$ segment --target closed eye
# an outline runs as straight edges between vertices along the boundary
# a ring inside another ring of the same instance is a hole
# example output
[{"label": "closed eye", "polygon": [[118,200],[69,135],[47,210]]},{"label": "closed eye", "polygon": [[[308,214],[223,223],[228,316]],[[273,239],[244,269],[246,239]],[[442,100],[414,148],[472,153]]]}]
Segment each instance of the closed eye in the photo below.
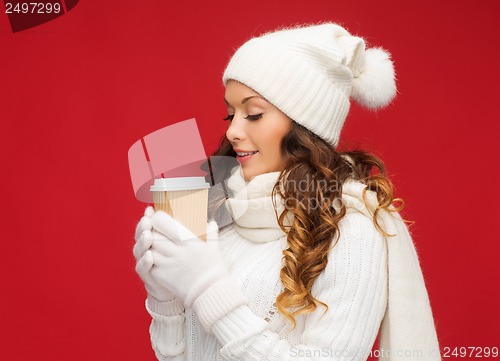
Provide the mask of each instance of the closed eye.
[{"label": "closed eye", "polygon": [[[258,120],[262,118],[263,113],[259,113],[261,114],[252,115],[248,115],[248,116],[244,118],[251,121],[255,121]],[[222,119],[226,121],[228,121],[226,120],[232,121],[234,117],[234,114],[230,114],[225,118]]]},{"label": "closed eye", "polygon": [[262,118],[262,116],[263,114],[262,113],[254,115],[249,115],[246,117],[244,118],[252,121],[260,120],[258,119]]}]

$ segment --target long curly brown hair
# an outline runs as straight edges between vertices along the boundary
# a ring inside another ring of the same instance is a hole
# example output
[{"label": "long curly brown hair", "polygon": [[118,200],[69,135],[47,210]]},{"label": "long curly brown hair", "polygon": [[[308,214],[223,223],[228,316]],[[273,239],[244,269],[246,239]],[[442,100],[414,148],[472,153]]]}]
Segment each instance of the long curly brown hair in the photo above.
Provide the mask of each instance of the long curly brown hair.
[{"label": "long curly brown hair", "polygon": [[[401,211],[404,207],[404,199],[392,197],[394,188],[387,174],[384,162],[376,156],[363,150],[354,150],[340,151],[301,125],[293,121],[290,131],[282,139],[281,147],[284,163],[284,169],[280,174],[272,192],[273,201],[278,194],[285,202],[285,209],[278,218],[278,223],[287,236],[288,248],[283,251],[284,265],[279,273],[284,289],[277,297],[276,302],[279,311],[296,326],[295,315],[313,312],[321,303],[328,310],[328,305],[312,296],[311,291],[314,282],[325,268],[328,261],[328,253],[336,244],[340,236],[339,222],[346,214],[346,207],[334,207],[335,202],[341,199],[342,185],[347,178],[354,178],[366,184],[365,192],[371,190],[376,192],[379,205],[374,213],[374,223],[376,228],[386,236],[390,236],[377,223],[377,213],[382,209],[392,212]],[[237,157],[229,141],[224,135],[220,141],[218,149],[212,154],[213,159],[220,157]],[[216,220],[220,216],[225,197],[216,197],[209,202],[209,215]],[[216,183],[229,176],[229,168],[224,172],[218,171],[219,179],[211,180]],[[293,214],[293,222],[291,226],[286,222],[288,211]],[[380,174],[372,174],[377,168]],[[393,202],[400,202],[399,206],[395,206]]]}]

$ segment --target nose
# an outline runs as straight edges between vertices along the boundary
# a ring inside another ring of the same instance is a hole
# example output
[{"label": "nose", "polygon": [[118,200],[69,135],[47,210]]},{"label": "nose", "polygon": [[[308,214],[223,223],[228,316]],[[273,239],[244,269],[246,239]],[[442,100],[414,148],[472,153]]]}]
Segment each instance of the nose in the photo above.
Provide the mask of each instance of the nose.
[{"label": "nose", "polygon": [[231,120],[230,125],[226,132],[226,136],[229,141],[240,140],[244,140],[246,136],[245,129],[245,120],[240,118],[240,117],[235,114],[232,121]]}]

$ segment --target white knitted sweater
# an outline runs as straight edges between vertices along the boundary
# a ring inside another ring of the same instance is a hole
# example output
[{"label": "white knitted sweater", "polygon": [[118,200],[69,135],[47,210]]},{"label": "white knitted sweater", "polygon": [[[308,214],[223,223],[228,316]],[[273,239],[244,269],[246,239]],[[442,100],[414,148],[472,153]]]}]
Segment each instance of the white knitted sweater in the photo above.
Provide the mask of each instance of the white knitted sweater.
[{"label": "white knitted sweater", "polygon": [[[152,299],[146,300],[146,308],[152,317],[150,333],[153,348],[159,360],[209,361],[216,360],[246,361],[325,360],[367,360],[383,320],[381,346],[402,348],[408,345],[391,336],[390,328],[395,322],[389,323],[388,299],[389,278],[388,255],[388,244],[358,203],[360,197],[353,197],[362,185],[358,182],[347,183],[343,185],[348,214],[339,222],[340,238],[329,254],[327,266],[312,286],[312,295],[329,305],[327,313],[321,305],[314,313],[296,316],[297,326],[292,332],[290,322],[277,311],[274,301],[282,289],[280,273],[282,266],[282,252],[287,246],[286,236],[279,229],[271,203],[270,191],[279,172],[256,176],[249,184],[234,172],[227,186],[236,193],[226,204],[236,222],[221,229],[219,246],[232,276],[248,299],[248,305],[240,306],[215,322],[208,332],[193,310],[182,305],[177,299],[160,303]],[[419,325],[411,325],[413,315],[432,321],[430,310],[420,305],[428,306],[427,293],[417,286],[419,294],[412,292],[410,302],[417,302],[402,313],[410,319],[397,319],[392,331],[405,336],[406,340],[420,348],[436,348],[437,342],[434,327],[427,322]],[[395,353],[385,360],[439,360],[439,356],[429,357],[426,353],[419,357],[396,357]],[[424,334],[424,342],[414,341]],[[419,266],[412,274],[421,274]],[[395,305],[394,310],[399,312],[400,308]],[[399,292],[393,292],[396,298]]]}]

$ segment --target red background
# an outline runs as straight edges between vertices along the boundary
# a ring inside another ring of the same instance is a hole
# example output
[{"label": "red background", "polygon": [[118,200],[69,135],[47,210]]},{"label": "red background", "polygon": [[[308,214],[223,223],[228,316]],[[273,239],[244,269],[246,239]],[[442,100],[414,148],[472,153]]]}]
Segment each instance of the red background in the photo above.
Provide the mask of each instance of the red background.
[{"label": "red background", "polygon": [[134,270],[133,231],[145,205],[135,200],[128,173],[127,150],[139,137],[170,124],[196,116],[207,153],[211,153],[226,128],[221,74],[232,52],[252,35],[283,25],[330,20],[340,22],[352,32],[364,36],[370,44],[383,46],[392,53],[398,76],[399,95],[391,106],[374,114],[354,105],[341,137],[350,144],[361,146],[384,159],[396,188],[396,195],[406,199],[405,217],[417,221],[412,230],[424,273],[442,347],[499,346],[499,269],[498,122],[499,38],[498,1],[301,1],[201,2],[183,1],[81,1],[73,10],[51,22],[13,34],[3,10],[0,14],[0,106],[2,183],[1,312],[0,360],[154,360],[148,335],[149,316],[143,308],[145,292]]}]

